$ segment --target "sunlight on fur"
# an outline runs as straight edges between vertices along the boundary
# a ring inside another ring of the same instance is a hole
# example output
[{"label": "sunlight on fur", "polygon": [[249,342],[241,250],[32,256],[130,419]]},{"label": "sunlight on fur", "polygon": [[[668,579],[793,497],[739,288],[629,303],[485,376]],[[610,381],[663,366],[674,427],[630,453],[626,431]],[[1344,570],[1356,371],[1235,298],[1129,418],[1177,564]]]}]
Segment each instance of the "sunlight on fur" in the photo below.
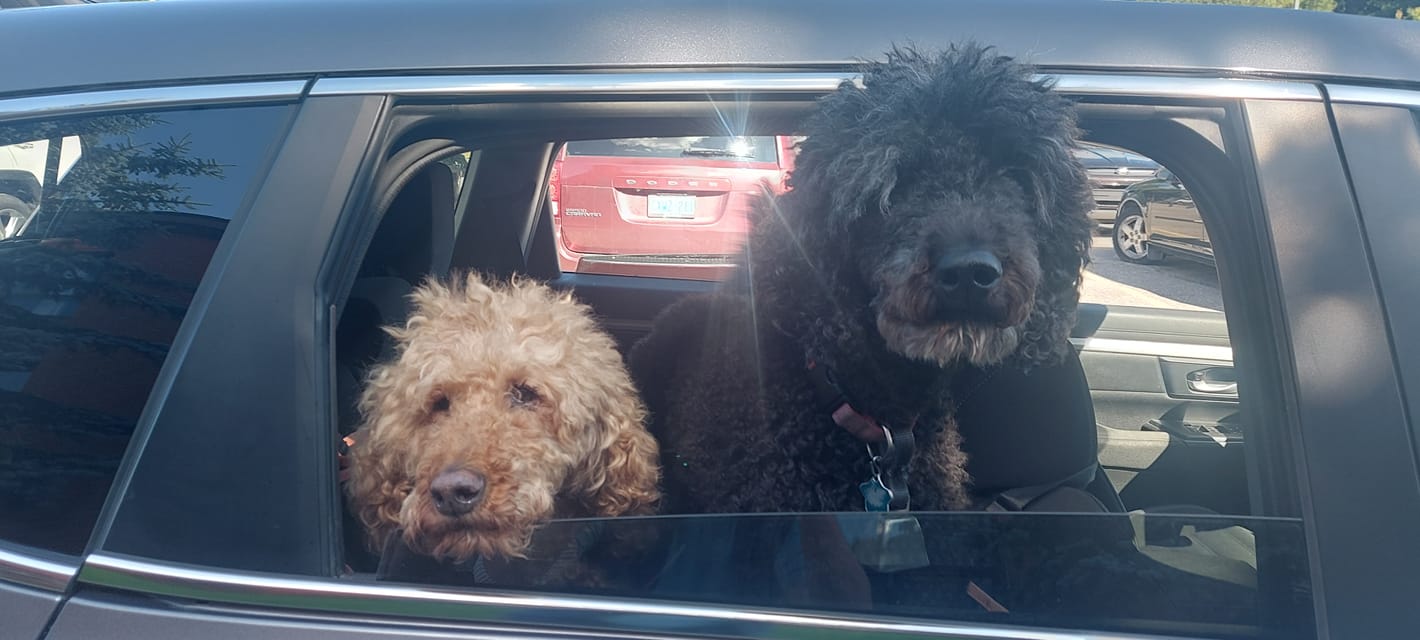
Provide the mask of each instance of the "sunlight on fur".
[{"label": "sunlight on fur", "polygon": [[551,518],[649,514],[659,501],[658,447],[644,428],[645,411],[612,339],[598,328],[588,307],[531,279],[517,278],[506,284],[490,284],[473,272],[442,282],[429,279],[413,293],[414,308],[405,326],[386,329],[396,342],[396,355],[373,368],[359,404],[363,420],[351,456],[350,497],[377,553],[399,530],[410,549],[442,559],[462,561],[474,556],[523,557],[537,526]]}]

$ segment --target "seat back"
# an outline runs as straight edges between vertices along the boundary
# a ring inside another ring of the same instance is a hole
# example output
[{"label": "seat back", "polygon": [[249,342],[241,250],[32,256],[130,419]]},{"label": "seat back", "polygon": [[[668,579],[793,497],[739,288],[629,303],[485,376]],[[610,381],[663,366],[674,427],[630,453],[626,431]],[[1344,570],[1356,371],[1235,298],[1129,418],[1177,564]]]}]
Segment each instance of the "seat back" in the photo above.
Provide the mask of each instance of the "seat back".
[{"label": "seat back", "polygon": [[1123,504],[1103,473],[1098,462],[1097,428],[1089,386],[1077,353],[1072,349],[1063,363],[1048,367],[1039,367],[1027,372],[1008,367],[969,371],[955,382],[955,397],[959,405],[956,415],[975,491],[983,497],[994,497],[999,508],[1010,510],[1089,511],[1124,512]]},{"label": "seat back", "polygon": [[348,433],[358,425],[357,402],[366,369],[373,363],[390,355],[390,341],[381,327],[403,323],[409,312],[409,294],[426,276],[447,274],[454,241],[455,197],[454,176],[447,165],[434,161],[414,174],[385,211],[359,270],[337,329],[337,396],[341,433]]}]

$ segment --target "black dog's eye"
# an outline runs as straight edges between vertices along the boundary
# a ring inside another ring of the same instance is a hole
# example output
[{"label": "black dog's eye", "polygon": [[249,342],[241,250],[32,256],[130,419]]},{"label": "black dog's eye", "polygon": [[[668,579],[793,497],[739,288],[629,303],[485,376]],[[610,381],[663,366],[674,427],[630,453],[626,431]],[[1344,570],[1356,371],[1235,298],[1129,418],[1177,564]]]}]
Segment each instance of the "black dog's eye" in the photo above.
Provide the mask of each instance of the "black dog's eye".
[{"label": "black dog's eye", "polygon": [[429,412],[430,411],[431,415],[436,415],[448,412],[450,408],[450,401],[446,395],[442,393],[436,393],[431,399]]},{"label": "black dog's eye", "polygon": [[531,405],[537,402],[540,398],[536,391],[523,382],[512,386],[509,391],[509,396],[510,400],[514,405],[523,406]]}]

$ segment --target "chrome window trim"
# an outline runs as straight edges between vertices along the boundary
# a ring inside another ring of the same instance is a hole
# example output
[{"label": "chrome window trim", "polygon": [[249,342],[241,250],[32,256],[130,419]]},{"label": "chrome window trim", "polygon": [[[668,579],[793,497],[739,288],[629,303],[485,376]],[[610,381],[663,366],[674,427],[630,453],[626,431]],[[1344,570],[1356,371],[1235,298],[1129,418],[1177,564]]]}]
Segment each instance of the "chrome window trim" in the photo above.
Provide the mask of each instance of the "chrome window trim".
[{"label": "chrome window trim", "polygon": [[649,72],[635,73],[464,75],[339,77],[320,78],[312,86],[311,96],[333,96],[379,94],[407,96],[443,95],[476,96],[595,94],[624,94],[633,95],[741,92],[824,93],[834,90],[841,82],[856,76],[842,73],[750,72],[713,72],[691,73]]},{"label": "chrome window trim", "polygon": [[1231,347],[1208,345],[1108,338],[1092,338],[1074,338],[1070,340],[1080,351],[1089,352],[1162,357],[1223,362],[1233,362],[1233,351]]},{"label": "chrome window trim", "polygon": [[789,613],[750,608],[546,594],[481,591],[272,576],[247,572],[213,571],[98,552],[87,559],[78,577],[86,583],[158,595],[242,605],[432,620],[550,628],[569,627],[586,631],[639,634],[658,631],[668,634],[750,638],[774,638],[819,633],[870,633],[883,638],[919,638],[925,634],[943,638],[1009,640],[1065,640],[1145,638],[1126,634],[1015,628],[1002,626],[925,622],[906,622],[858,617],[847,619],[809,613]]},{"label": "chrome window trim", "polygon": [[58,559],[57,554],[45,554],[54,555],[56,559],[44,559],[35,554],[18,552],[12,547],[0,546],[0,581],[21,585],[63,594],[79,570],[77,561],[67,562]]},{"label": "chrome window trim", "polygon": [[1352,85],[1328,84],[1323,85],[1331,102],[1338,103],[1403,107],[1410,108],[1420,108],[1420,91]]},{"label": "chrome window trim", "polygon": [[144,109],[180,105],[261,101],[298,98],[308,85],[306,80],[282,80],[278,81],[248,82],[120,89],[56,94],[0,99],[0,120],[41,116],[47,117],[81,114],[102,111]]},{"label": "chrome window trim", "polygon": [[[310,95],[331,96],[381,94],[408,96],[520,96],[583,94],[637,95],[757,92],[820,94],[834,90],[842,81],[858,77],[847,73],[803,72],[735,72],[678,73],[666,72],[568,74],[366,76],[321,78],[312,85]],[[99,111],[142,109],[193,104],[291,99],[299,98],[308,84],[304,79],[134,88],[0,98],[0,120],[40,116],[74,115]],[[1304,82],[1248,79],[1110,74],[1054,74],[1057,89],[1070,95],[1234,99],[1322,100],[1318,87]],[[1340,86],[1340,91],[1374,91],[1403,95],[1404,91]]]},{"label": "chrome window trim", "polygon": [[1317,86],[1305,82],[1231,78],[1095,74],[1055,74],[1057,90],[1071,95],[1227,99],[1309,101],[1321,101],[1321,93]]},{"label": "chrome window trim", "polygon": [[[834,90],[842,81],[859,77],[848,73],[800,72],[726,72],[671,72],[628,73],[388,76],[327,77],[316,80],[310,94],[316,96],[387,94],[402,96],[532,96],[553,94],[638,95],[755,92],[822,94]],[[1321,92],[1315,85],[1303,82],[1248,79],[1112,74],[1053,74],[1058,91],[1074,95],[1191,98],[1215,98],[1321,101]]]}]

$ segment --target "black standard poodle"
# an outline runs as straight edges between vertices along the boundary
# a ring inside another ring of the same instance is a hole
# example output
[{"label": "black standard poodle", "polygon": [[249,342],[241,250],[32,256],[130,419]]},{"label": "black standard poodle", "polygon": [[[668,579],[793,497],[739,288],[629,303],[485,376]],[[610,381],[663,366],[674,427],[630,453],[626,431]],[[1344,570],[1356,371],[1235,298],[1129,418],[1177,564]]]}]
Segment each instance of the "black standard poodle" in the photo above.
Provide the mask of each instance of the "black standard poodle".
[{"label": "black standard poodle", "polygon": [[821,101],[806,123],[789,191],[758,203],[738,274],[713,294],[688,298],[665,309],[628,358],[652,416],[652,430],[661,443],[667,511],[681,513],[961,509],[976,507],[953,415],[952,380],[967,367],[1051,365],[1064,359],[1089,249],[1091,194],[1084,170],[1073,155],[1078,133],[1074,105],[1028,67],[989,48],[970,43],[933,54],[897,47],[881,62],[865,64],[861,82],[846,82]]}]

